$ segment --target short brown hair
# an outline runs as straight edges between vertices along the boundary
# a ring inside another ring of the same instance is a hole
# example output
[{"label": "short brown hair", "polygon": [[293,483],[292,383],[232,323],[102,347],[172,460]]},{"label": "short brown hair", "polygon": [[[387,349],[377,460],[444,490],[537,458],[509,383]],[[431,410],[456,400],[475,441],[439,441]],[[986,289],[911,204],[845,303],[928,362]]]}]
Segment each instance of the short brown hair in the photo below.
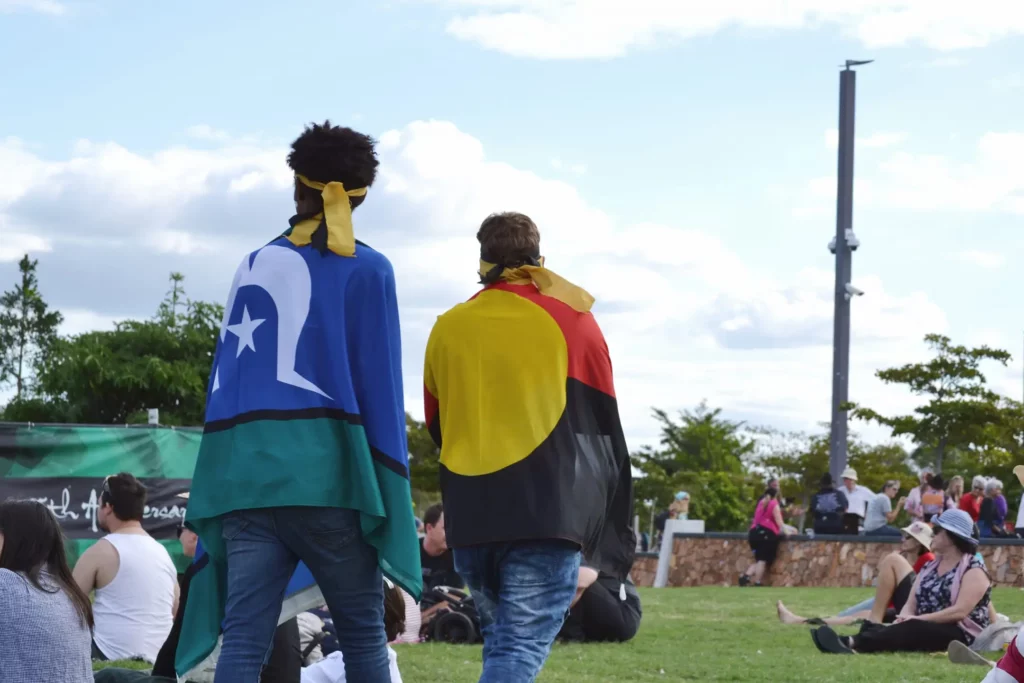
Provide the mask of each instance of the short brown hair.
[{"label": "short brown hair", "polygon": [[385,610],[384,623],[386,635],[388,642],[394,642],[406,629],[405,615],[405,601],[401,591],[398,587],[385,585],[384,590],[384,606]]},{"label": "short brown hair", "polygon": [[523,265],[539,258],[540,236],[537,226],[527,215],[513,212],[491,214],[482,223],[476,236],[481,246],[481,258],[485,261],[510,267]]},{"label": "short brown hair", "polygon": [[108,477],[104,482],[101,497],[101,503],[108,503],[112,506],[114,514],[120,521],[142,521],[144,514],[147,497],[147,488],[135,477],[129,473],[122,472]]}]

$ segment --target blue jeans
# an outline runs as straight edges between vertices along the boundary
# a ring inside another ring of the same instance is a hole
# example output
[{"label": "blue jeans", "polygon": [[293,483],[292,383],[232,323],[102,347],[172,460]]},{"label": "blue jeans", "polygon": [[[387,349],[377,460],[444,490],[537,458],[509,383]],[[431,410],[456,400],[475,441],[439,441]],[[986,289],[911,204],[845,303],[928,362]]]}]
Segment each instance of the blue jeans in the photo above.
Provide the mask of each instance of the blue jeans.
[{"label": "blue jeans", "polygon": [[903,536],[901,530],[889,525],[886,525],[869,531],[865,531],[865,536],[899,537]]},{"label": "blue jeans", "polygon": [[262,667],[269,656],[287,585],[300,559],[307,565],[321,590],[334,620],[348,680],[370,683],[390,683],[386,636],[384,631],[383,582],[376,549],[365,542],[361,534],[359,514],[349,508],[283,507],[237,511],[224,517],[223,534],[227,552],[227,591],[222,647],[216,670],[215,683],[258,683]]},{"label": "blue jeans", "polygon": [[533,683],[546,660],[554,640],[563,625],[576,590],[580,560],[580,550],[564,541],[541,541],[497,543],[453,549],[456,569],[470,589],[480,616],[484,639],[482,683]]}]

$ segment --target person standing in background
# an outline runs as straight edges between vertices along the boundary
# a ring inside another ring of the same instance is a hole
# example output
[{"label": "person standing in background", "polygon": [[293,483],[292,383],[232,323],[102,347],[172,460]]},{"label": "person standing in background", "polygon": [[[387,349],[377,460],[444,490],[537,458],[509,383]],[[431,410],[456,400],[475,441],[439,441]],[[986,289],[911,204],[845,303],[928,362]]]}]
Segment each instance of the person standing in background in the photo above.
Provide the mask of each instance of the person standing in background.
[{"label": "person standing in background", "polygon": [[958,508],[968,513],[976,524],[979,521],[981,504],[984,498],[984,492],[987,481],[985,477],[978,475],[973,478],[971,491],[964,494],[959,501]]},{"label": "person standing in background", "polygon": [[952,477],[947,487],[946,492],[954,507],[959,509],[959,504],[961,499],[964,494],[964,480],[962,476],[958,475]]},{"label": "person standing in background", "polygon": [[858,535],[866,514],[867,505],[875,495],[870,489],[857,483],[858,479],[857,472],[853,468],[847,467],[841,475],[843,482],[843,492],[847,500],[847,508],[843,517],[843,533],[851,535]]},{"label": "person standing in background", "polygon": [[926,467],[921,470],[919,477],[920,485],[911,490],[908,495],[905,505],[905,509],[911,517],[913,521],[924,521],[924,515],[921,506],[921,496],[927,487],[929,481],[935,472],[930,467]]},{"label": "person standing in background", "polygon": [[749,586],[752,580],[755,586],[761,586],[764,575],[775,561],[779,542],[784,533],[784,524],[780,506],[777,499],[779,493],[777,488],[768,487],[764,492],[755,509],[755,513],[748,535],[748,543],[754,554],[755,561],[739,579],[739,586]]},{"label": "person standing in background", "polygon": [[480,615],[484,638],[482,683],[531,683],[541,670],[577,590],[582,550],[589,558],[596,547],[635,547],[631,466],[616,402],[610,354],[591,310],[594,300],[588,293],[544,267],[538,227],[521,213],[500,213],[485,218],[478,231],[482,292],[438,317],[430,335],[425,356],[424,389],[426,424],[440,452],[440,475],[447,543],[454,550],[456,570],[469,586]]},{"label": "person standing in background", "polygon": [[891,502],[898,492],[901,484],[897,479],[885,482],[882,492],[873,497],[868,505],[864,522],[864,529],[865,535],[882,536],[891,536],[896,537],[902,534],[901,530],[890,525],[898,517],[907,499],[901,496],[894,510]]}]

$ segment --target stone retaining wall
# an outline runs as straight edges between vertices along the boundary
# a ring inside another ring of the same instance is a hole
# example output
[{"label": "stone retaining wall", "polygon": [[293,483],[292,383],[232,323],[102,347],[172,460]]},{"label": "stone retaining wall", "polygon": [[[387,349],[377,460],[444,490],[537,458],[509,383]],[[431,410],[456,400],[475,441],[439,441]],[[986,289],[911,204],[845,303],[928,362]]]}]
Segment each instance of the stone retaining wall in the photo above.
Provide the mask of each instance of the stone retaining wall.
[{"label": "stone retaining wall", "polygon": [[[778,559],[764,582],[773,586],[836,587],[872,586],[875,579],[875,568],[882,557],[898,548],[898,542],[854,536],[816,537],[796,536],[780,543]],[[710,533],[698,535],[676,534],[668,577],[668,586],[736,585],[740,576],[753,560],[745,534]],[[994,583],[1001,586],[1024,587],[1024,541],[1008,541],[1001,544],[983,543],[981,550]],[[633,579],[639,586],[652,586],[657,567],[657,554],[639,554],[633,568]]]}]

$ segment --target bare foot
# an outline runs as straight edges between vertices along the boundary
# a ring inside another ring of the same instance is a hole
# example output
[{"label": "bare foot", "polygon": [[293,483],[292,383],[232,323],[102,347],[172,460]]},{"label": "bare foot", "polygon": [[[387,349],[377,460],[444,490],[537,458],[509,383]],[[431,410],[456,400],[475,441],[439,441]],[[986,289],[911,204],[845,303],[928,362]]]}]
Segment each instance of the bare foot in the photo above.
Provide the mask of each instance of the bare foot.
[{"label": "bare foot", "polygon": [[777,610],[779,619],[781,623],[789,625],[797,625],[806,623],[805,619],[794,614],[787,609],[781,601],[777,601]]}]

